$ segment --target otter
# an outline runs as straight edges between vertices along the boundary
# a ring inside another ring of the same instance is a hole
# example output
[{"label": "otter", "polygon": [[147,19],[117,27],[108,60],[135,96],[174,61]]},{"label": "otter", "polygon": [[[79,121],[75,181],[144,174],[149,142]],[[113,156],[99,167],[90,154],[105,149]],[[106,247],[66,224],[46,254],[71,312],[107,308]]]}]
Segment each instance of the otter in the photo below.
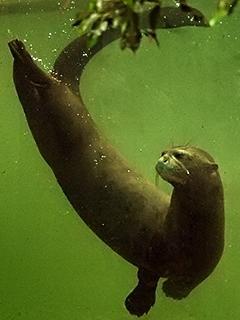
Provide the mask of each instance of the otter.
[{"label": "otter", "polygon": [[[149,311],[154,304],[156,288],[160,278],[164,278],[163,289],[166,295],[175,299],[180,299],[185,297],[214,270],[222,254],[224,242],[224,214],[223,189],[217,166],[212,157],[203,150],[192,147],[177,147],[163,152],[156,165],[156,172],[174,187],[171,197],[148,181],[133,169],[128,163],[100,132],[83,102],[79,88],[80,76],[90,58],[113,40],[119,37],[119,31],[108,30],[93,48],[89,49],[86,36],[81,36],[68,45],[57,58],[52,73],[48,75],[37,66],[21,41],[15,40],[8,43],[14,59],[13,74],[15,86],[30,129],[40,152],[43,158],[51,168],[62,190],[75,210],[83,220],[105,243],[126,260],[138,268],[138,284],[125,300],[125,306],[131,314],[141,316]],[[180,19],[179,26],[192,22],[187,12],[180,12],[186,19]],[[168,27],[178,27],[177,23],[170,20]]]}]

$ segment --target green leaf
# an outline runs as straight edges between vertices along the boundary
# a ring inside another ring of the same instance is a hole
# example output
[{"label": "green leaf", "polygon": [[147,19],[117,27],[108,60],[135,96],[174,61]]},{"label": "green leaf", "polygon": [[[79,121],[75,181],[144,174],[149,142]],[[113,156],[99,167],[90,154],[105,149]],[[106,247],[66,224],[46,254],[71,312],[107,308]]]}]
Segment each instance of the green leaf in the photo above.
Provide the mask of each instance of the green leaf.
[{"label": "green leaf", "polygon": [[98,43],[99,36],[92,33],[88,36],[87,40],[87,44],[89,48],[91,48],[96,45],[97,41]]},{"label": "green leaf", "polygon": [[134,5],[136,1],[132,0],[123,0],[123,4],[124,3],[128,6],[132,8],[133,8]]},{"label": "green leaf", "polygon": [[76,16],[75,21],[72,25],[73,27],[78,26],[83,22],[81,21],[88,19],[90,15],[90,12],[84,12],[80,11]]},{"label": "green leaf", "polygon": [[210,26],[214,26],[217,23],[221,21],[224,17],[233,13],[235,7],[238,3],[238,0],[219,0],[218,3],[217,10],[211,19],[210,18],[209,24]]},{"label": "green leaf", "polygon": [[95,11],[97,6],[97,0],[91,0],[89,3],[89,7],[88,11],[91,12]]}]

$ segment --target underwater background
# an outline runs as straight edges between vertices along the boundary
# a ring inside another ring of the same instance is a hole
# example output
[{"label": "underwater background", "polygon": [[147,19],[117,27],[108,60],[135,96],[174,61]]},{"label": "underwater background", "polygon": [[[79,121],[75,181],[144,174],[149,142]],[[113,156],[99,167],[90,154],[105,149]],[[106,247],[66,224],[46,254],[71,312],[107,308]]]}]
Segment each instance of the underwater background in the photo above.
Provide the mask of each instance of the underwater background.
[{"label": "underwater background", "polygon": [[[240,195],[240,7],[234,13],[213,28],[186,28],[158,31],[160,49],[146,39],[136,54],[120,50],[118,40],[111,44],[91,60],[83,76],[81,89],[86,105],[99,127],[135,168],[151,180],[155,177],[154,167],[160,152],[167,147],[189,143],[207,150],[215,159],[219,166],[225,189],[226,239],[224,256],[212,275],[194,290],[189,297],[181,301],[175,301],[164,296],[159,285],[156,304],[143,319],[206,320],[240,319],[239,289],[240,269],[240,220],[239,215]],[[60,51],[79,33],[70,26],[78,9],[86,6],[86,1],[70,1],[64,10],[56,1],[0,1],[0,319],[48,320],[127,320],[132,318],[125,309],[123,300],[136,283],[136,269],[112,251],[82,222],[69,204],[46,163],[41,158],[27,125],[24,114],[13,85],[12,74],[12,59],[6,43],[15,38],[23,40],[44,69],[49,70]],[[189,1],[188,2],[210,16],[214,11],[216,1]],[[171,192],[166,183],[160,182],[160,187]]]}]

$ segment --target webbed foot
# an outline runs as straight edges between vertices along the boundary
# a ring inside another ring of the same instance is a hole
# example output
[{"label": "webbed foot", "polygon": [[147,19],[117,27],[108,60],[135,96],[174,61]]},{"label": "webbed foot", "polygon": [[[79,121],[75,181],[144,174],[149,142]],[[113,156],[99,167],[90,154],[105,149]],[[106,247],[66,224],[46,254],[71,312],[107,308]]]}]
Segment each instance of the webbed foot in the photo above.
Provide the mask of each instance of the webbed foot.
[{"label": "webbed foot", "polygon": [[155,301],[155,288],[150,288],[146,286],[140,285],[138,285],[128,296],[125,301],[125,305],[130,314],[135,315],[139,317],[143,315],[148,313],[151,307],[154,305]]},{"label": "webbed foot", "polygon": [[179,281],[180,280],[174,280],[168,279],[163,283],[162,288],[166,296],[178,300],[180,300],[188,296],[191,291],[192,291],[193,287],[186,284],[187,283],[183,280]]}]

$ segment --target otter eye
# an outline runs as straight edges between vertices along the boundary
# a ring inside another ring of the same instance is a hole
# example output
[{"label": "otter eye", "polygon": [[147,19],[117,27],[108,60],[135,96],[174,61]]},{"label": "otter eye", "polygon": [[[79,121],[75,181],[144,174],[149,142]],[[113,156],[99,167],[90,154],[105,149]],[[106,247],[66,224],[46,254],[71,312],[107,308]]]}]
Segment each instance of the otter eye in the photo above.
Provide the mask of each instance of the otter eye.
[{"label": "otter eye", "polygon": [[174,152],[173,155],[176,159],[180,160],[184,158],[185,157],[185,153],[179,152]]},{"label": "otter eye", "polygon": [[166,153],[167,152],[163,151],[160,156],[161,157],[165,155]]}]

